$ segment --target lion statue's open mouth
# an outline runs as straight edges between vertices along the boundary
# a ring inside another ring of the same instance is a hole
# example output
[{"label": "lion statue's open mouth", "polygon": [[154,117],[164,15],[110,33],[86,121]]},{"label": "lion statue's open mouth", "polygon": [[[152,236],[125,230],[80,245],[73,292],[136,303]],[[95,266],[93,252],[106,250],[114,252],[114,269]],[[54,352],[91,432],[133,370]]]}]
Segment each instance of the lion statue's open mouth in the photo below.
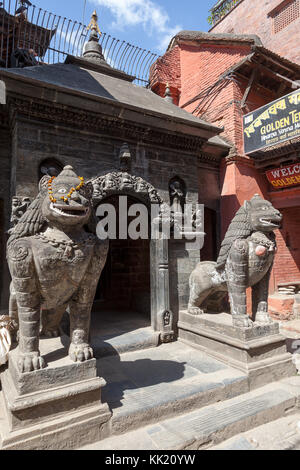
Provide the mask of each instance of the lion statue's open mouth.
[{"label": "lion statue's open mouth", "polygon": [[265,226],[272,228],[280,228],[281,224],[281,218],[276,218],[278,219],[272,218],[265,218],[263,217],[259,219],[260,223]]},{"label": "lion statue's open mouth", "polygon": [[60,215],[63,215],[69,217],[84,217],[88,214],[89,210],[89,207],[85,207],[81,205],[65,205],[61,204],[51,203],[50,206],[50,210],[51,210]]}]

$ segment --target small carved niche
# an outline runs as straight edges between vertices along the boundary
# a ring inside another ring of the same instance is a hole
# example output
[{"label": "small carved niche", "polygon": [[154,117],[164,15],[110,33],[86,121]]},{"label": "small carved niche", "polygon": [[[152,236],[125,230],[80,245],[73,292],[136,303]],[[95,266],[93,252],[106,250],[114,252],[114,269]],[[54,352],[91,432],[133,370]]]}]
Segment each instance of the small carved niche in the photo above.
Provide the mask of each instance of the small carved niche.
[{"label": "small carved niche", "polygon": [[186,187],[185,183],[180,177],[176,176],[170,180],[169,185],[169,193],[171,209],[173,213],[182,213],[184,212],[184,208],[186,197]]},{"label": "small carved niche", "polygon": [[44,176],[46,175],[51,177],[54,176],[56,177],[63,169],[63,165],[57,160],[53,158],[49,158],[41,162],[40,166],[39,167],[39,180]]},{"label": "small carved niche", "polygon": [[126,142],[122,144],[119,154],[119,165],[120,171],[125,172],[130,172],[131,168],[131,159],[132,159],[130,150],[128,145]]}]

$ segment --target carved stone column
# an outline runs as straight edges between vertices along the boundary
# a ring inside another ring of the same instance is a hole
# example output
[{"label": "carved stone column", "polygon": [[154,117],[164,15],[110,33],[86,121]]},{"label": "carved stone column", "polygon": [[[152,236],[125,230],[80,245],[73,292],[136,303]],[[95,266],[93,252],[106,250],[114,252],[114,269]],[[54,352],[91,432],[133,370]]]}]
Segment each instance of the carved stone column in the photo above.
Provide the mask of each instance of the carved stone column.
[{"label": "carved stone column", "polygon": [[168,256],[169,241],[165,234],[159,234],[159,238],[151,241],[151,262],[152,266],[151,273],[151,323],[154,330],[160,332],[160,338],[162,342],[169,342],[173,340],[174,336],[173,317],[173,313],[170,308],[170,297],[169,274],[169,254]]}]

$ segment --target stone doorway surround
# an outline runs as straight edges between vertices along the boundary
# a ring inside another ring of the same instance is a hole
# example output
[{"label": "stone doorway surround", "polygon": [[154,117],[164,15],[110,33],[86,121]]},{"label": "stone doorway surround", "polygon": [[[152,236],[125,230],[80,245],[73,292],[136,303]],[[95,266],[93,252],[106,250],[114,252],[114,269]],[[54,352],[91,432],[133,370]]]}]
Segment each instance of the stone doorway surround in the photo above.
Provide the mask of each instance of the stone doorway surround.
[{"label": "stone doorway surround", "polygon": [[[170,307],[169,259],[169,240],[161,233],[158,239],[150,239],[150,278],[151,300],[151,326],[154,331],[159,333],[161,342],[165,343],[173,340],[175,327],[173,319],[174,317]],[[142,178],[122,171],[114,171],[91,179],[94,189],[93,198],[94,206],[97,207],[102,202],[110,196],[116,195],[125,196],[132,196],[146,206],[148,210],[151,210],[151,205],[156,204],[161,209],[164,202],[159,193],[154,187]]]}]

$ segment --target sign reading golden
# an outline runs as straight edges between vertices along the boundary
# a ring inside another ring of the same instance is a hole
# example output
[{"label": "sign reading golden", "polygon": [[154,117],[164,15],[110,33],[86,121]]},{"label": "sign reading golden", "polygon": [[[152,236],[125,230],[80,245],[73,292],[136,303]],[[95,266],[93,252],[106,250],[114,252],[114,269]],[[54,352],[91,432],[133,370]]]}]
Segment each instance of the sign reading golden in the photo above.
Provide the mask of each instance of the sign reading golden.
[{"label": "sign reading golden", "polygon": [[244,145],[244,149],[246,154],[254,152],[300,136],[300,89],[299,89],[252,112],[243,117]]},{"label": "sign reading golden", "polygon": [[272,187],[276,189],[285,188],[293,186],[300,185],[300,163],[295,163],[290,165],[270,170],[266,172],[267,179],[271,183]]}]

